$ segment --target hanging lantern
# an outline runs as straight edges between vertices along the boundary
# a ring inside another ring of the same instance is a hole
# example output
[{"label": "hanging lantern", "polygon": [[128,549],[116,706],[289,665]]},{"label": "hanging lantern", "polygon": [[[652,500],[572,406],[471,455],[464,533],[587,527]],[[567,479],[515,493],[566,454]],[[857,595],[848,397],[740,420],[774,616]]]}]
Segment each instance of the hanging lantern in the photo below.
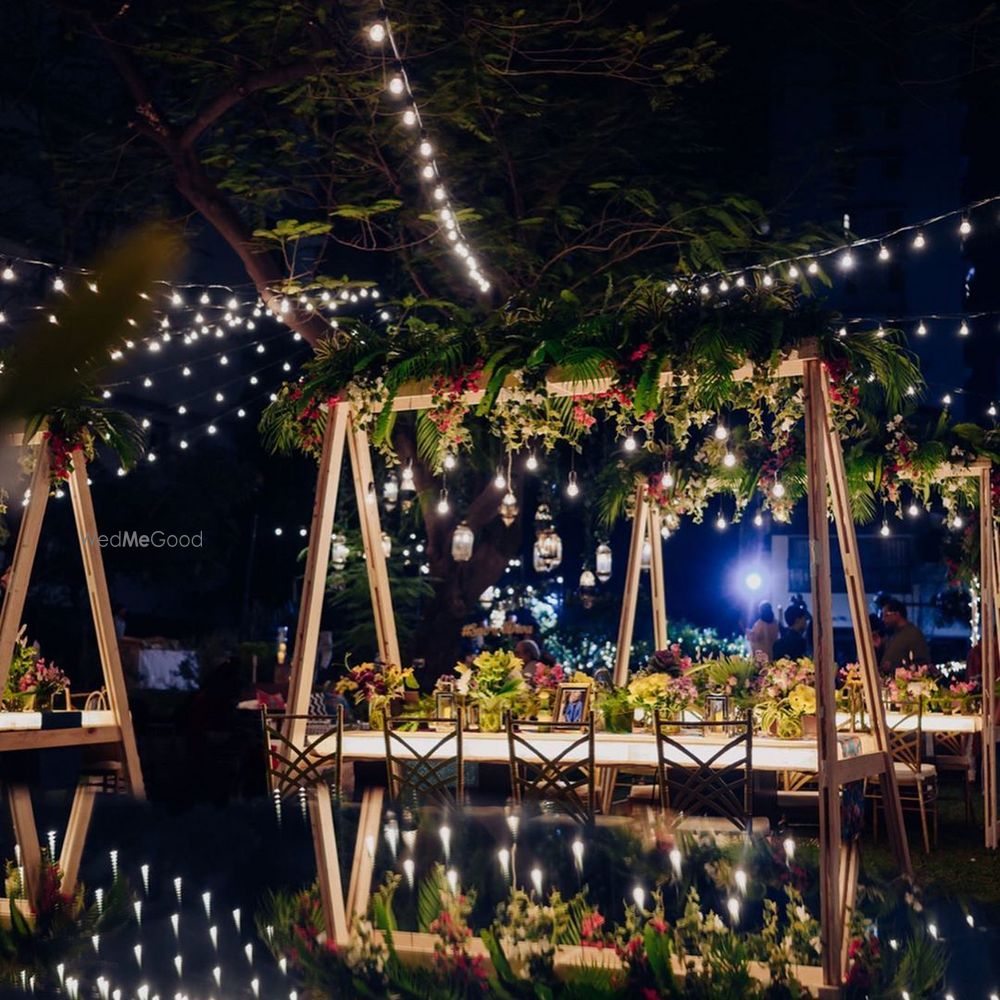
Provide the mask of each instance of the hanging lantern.
[{"label": "hanging lantern", "polygon": [[588,610],[593,607],[595,600],[595,595],[597,580],[593,571],[585,568],[581,573],[579,583],[579,595],[581,606]]},{"label": "hanging lantern", "polygon": [[505,526],[510,527],[519,514],[519,507],[517,499],[513,492],[508,490],[502,499],[499,509],[499,514]]},{"label": "hanging lantern", "polygon": [[457,562],[468,562],[472,557],[474,545],[474,532],[463,519],[456,527],[452,535],[451,550],[452,558]]},{"label": "hanging lantern", "polygon": [[479,598],[479,603],[484,610],[488,610],[491,608],[495,598],[495,588],[492,585],[482,592]]},{"label": "hanging lantern", "polygon": [[385,532],[381,532],[381,542],[384,555],[387,560],[391,557],[392,547],[392,540],[390,535]]},{"label": "hanging lantern", "polygon": [[411,461],[402,469],[400,489],[401,492],[411,494],[415,492],[414,474]]},{"label": "hanging lantern", "polygon": [[641,552],[640,567],[641,571],[646,571],[650,570],[651,565],[652,547],[648,538],[644,539]]},{"label": "hanging lantern", "polygon": [[595,557],[595,561],[596,577],[600,582],[605,583],[611,578],[612,572],[612,551],[610,547],[607,543],[602,543],[597,546]]},{"label": "hanging lantern", "polygon": [[382,491],[384,506],[387,511],[393,511],[397,504],[399,498],[400,486],[399,479],[394,471],[390,471],[384,482]]},{"label": "hanging lantern", "polygon": [[542,544],[541,537],[536,539],[533,548],[533,567],[536,572],[541,573],[547,573],[551,568],[548,564]]},{"label": "hanging lantern", "polygon": [[350,554],[350,550],[346,542],[346,538],[343,534],[337,533],[332,536],[331,553],[331,561],[334,569],[339,571],[344,569],[347,559]]},{"label": "hanging lantern", "polygon": [[552,517],[548,506],[544,503],[539,505],[536,511],[534,521],[534,525],[537,532],[541,533],[552,525]]},{"label": "hanging lantern", "polygon": [[547,565],[547,571],[556,568],[562,562],[562,540],[554,528],[550,527],[540,533],[537,544],[540,544],[543,557]]},{"label": "hanging lantern", "polygon": [[581,573],[580,578],[579,585],[581,589],[592,589],[596,587],[597,581],[594,572],[588,569],[584,569]]}]

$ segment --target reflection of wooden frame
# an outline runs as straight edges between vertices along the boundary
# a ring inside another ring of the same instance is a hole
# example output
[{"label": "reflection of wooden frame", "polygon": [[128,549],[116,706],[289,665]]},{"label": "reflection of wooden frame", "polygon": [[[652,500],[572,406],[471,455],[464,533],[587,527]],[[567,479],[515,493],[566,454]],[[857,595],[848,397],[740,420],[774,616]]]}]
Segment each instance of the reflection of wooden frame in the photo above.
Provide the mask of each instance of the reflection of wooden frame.
[{"label": "reflection of wooden frame", "polygon": [[[553,721],[560,723],[574,723],[585,724],[590,710],[591,684],[575,683],[560,683],[557,688],[553,706]],[[577,700],[570,697],[576,692],[582,692],[582,699],[579,700],[580,708],[578,716],[575,711]],[[571,704],[574,705],[573,718],[564,718],[563,714]]]}]

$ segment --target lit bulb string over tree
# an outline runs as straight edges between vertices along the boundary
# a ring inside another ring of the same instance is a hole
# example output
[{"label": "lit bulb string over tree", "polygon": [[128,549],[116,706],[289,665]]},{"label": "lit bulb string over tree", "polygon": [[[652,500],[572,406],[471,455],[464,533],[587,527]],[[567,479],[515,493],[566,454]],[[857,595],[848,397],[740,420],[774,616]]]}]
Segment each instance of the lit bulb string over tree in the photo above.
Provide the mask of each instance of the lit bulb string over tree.
[{"label": "lit bulb string over tree", "polygon": [[[430,551],[438,553],[433,575],[436,595],[418,635],[435,637],[417,655],[437,656],[436,670],[446,669],[456,649],[442,638],[454,634],[485,588],[499,580],[509,559],[521,550],[519,528],[530,508],[523,500],[529,460],[543,454],[547,466],[562,453],[562,468],[572,468],[569,453],[592,454],[598,439],[617,443],[617,457],[592,476],[575,468],[574,484],[597,482],[599,506],[606,524],[629,512],[637,482],[646,483],[648,501],[659,505],[668,526],[686,518],[700,522],[714,497],[731,496],[737,520],[755,494],[776,519],[785,520],[804,493],[801,390],[793,379],[773,380],[784,356],[811,340],[825,358],[839,429],[848,443],[848,469],[885,462],[886,427],[901,409],[915,402],[906,390],[923,385],[915,360],[896,336],[864,332],[844,341],[831,327],[830,316],[788,289],[758,289],[752,300],[733,300],[726,308],[676,299],[661,282],[647,281],[596,321],[569,299],[495,316],[491,322],[443,328],[408,316],[393,334],[369,329],[339,349],[321,347],[297,381],[284,386],[260,423],[267,444],[278,451],[301,449],[316,455],[322,438],[314,415],[304,435],[300,416],[334,400],[348,400],[384,459],[387,476],[408,476],[421,502]],[[856,516],[870,520],[888,480],[851,473]],[[506,527],[496,470],[509,453],[518,457],[511,464],[514,496],[521,506]],[[472,559],[456,561],[445,544],[463,520],[475,535]],[[968,458],[990,451],[990,439],[963,439],[961,428],[951,428]],[[922,465],[897,461],[897,476],[919,472]],[[560,488],[573,500],[568,475]]]}]

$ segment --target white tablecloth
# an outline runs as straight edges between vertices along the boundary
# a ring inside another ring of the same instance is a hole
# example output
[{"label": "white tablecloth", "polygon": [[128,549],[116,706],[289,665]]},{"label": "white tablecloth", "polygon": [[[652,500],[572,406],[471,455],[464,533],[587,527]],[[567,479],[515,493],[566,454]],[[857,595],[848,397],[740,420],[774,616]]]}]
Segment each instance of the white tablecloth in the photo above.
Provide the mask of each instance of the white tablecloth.
[{"label": "white tablecloth", "polygon": [[197,677],[198,666],[196,652],[184,650],[144,649],[139,652],[138,665],[140,686],[149,689],[176,689],[189,690],[197,687],[197,683],[181,674],[181,665],[189,660],[186,672],[193,672]]}]

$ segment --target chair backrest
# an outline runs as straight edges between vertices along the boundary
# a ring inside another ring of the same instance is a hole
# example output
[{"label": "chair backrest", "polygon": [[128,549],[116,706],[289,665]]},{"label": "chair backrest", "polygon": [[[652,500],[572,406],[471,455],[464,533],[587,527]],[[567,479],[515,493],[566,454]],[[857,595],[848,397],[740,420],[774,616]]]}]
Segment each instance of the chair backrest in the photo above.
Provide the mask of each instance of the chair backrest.
[{"label": "chair backrest", "polygon": [[[313,715],[299,716],[269,713],[265,706],[260,710],[265,743],[267,785],[269,792],[284,798],[322,782],[329,785],[335,796],[339,796],[341,784],[343,731],[344,725],[343,708],[339,705],[335,715]],[[306,720],[305,737],[301,746],[296,745],[287,735],[294,728],[289,724],[294,720]]]},{"label": "chair backrest", "polygon": [[506,717],[512,793],[515,803],[532,802],[565,813],[578,822],[590,822],[593,818],[596,804],[594,721],[592,711],[579,723],[544,723],[514,719],[508,712]]},{"label": "chair backrest", "polygon": [[[387,719],[384,730],[389,793],[391,798],[404,807],[414,807],[429,803],[446,809],[464,804],[464,766],[462,716],[460,710],[454,718],[430,718],[408,719],[404,717]],[[425,739],[430,735],[441,737],[432,743]],[[413,738],[419,735],[419,743]]]},{"label": "chair backrest", "polygon": [[923,739],[922,722],[923,700],[919,699],[916,711],[908,714],[897,720],[888,730],[888,745],[893,761],[904,765],[916,773],[920,772],[923,761]]},{"label": "chair backrest", "polygon": [[[658,712],[655,719],[654,728],[657,745],[657,762],[661,799],[664,809],[687,816],[703,816],[726,819],[739,829],[749,832],[753,817],[752,748],[752,718],[737,725],[730,721],[681,723],[668,719]],[[698,740],[697,734],[724,736],[726,740],[721,743]]]}]

